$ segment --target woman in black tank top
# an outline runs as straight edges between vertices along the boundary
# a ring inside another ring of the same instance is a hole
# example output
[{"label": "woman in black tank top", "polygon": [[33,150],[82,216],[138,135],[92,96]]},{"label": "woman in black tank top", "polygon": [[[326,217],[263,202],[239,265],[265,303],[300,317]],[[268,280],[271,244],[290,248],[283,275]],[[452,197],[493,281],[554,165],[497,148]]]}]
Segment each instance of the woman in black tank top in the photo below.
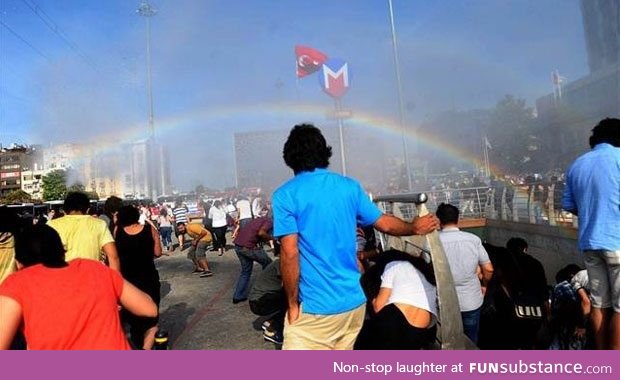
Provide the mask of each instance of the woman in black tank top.
[{"label": "woman in black tank top", "polygon": [[[115,232],[115,239],[121,266],[121,273],[125,279],[150,296],[159,307],[160,289],[159,275],[154,263],[154,258],[162,256],[162,250],[158,232],[148,223],[144,225],[139,224],[139,212],[134,206],[123,206],[118,213],[118,226]],[[156,335],[158,318],[146,318],[136,317],[123,310],[122,315],[123,321],[129,324],[130,328],[131,342],[137,349],[151,349]]]}]

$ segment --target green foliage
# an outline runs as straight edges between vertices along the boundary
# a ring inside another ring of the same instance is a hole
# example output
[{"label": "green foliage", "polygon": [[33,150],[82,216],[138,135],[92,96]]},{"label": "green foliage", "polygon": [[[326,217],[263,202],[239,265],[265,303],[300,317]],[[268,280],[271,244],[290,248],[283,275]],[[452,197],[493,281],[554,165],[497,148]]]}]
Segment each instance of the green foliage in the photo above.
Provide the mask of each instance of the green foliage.
[{"label": "green foliage", "polygon": [[67,188],[67,192],[85,192],[85,188],[84,185],[78,182],[76,182]]},{"label": "green foliage", "polygon": [[31,195],[20,189],[12,191],[5,196],[2,200],[3,203],[10,204],[15,204],[28,203],[32,201]]},{"label": "green foliage", "polygon": [[99,196],[97,192],[93,191],[87,191],[85,192],[90,200],[99,200]]},{"label": "green foliage", "polygon": [[512,172],[524,172],[531,168],[533,161],[532,157],[537,154],[539,146],[533,109],[527,106],[525,100],[516,98],[511,95],[507,95],[496,104],[496,106],[491,112],[486,129],[486,134],[492,148],[489,152],[490,160],[493,165],[500,167],[503,171]]},{"label": "green foliage", "polygon": [[67,192],[66,181],[66,172],[63,170],[55,170],[42,177],[43,201],[57,200],[61,200],[65,198]]}]

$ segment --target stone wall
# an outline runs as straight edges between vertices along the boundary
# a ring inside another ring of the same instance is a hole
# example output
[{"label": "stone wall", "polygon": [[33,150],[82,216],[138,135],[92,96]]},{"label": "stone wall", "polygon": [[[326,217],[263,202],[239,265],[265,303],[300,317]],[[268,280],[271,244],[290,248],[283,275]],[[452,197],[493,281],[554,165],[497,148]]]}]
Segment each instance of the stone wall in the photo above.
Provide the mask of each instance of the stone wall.
[{"label": "stone wall", "polygon": [[520,237],[526,240],[529,245],[528,253],[539,260],[545,268],[547,279],[549,284],[555,284],[555,275],[560,269],[568,264],[575,263],[583,267],[583,260],[577,248],[577,230],[570,226],[553,226],[518,223],[488,219],[485,234],[486,241],[491,244],[498,246],[505,246],[506,242],[512,237]]}]

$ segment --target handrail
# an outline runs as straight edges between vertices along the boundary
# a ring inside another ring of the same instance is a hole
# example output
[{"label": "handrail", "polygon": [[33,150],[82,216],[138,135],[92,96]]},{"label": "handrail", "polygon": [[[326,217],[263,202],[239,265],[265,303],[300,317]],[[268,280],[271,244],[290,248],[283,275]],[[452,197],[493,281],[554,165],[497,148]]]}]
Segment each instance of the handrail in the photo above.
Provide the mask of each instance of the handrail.
[{"label": "handrail", "polygon": [[[439,317],[439,326],[437,337],[442,349],[476,349],[475,345],[464,335],[462,321],[457,294],[448,261],[439,238],[438,232],[436,231],[424,236],[396,237],[379,234],[380,241],[384,249],[397,249],[415,255],[427,257],[431,260],[437,283],[437,293]],[[414,214],[422,216],[428,214],[428,210],[425,204],[428,199],[425,193],[420,194],[403,194],[394,197],[390,196],[378,197],[374,200],[384,212],[390,212],[396,216],[406,220],[412,219],[414,215],[405,216],[402,212],[404,208],[413,214],[412,204],[416,205]]]},{"label": "handrail", "polygon": [[[440,203],[451,203],[460,209],[460,219],[493,219],[532,224],[541,224],[553,226],[562,225],[569,227],[577,227],[577,217],[561,209],[563,186],[558,186],[559,182],[547,182],[539,181],[525,184],[494,183],[490,186],[459,188],[434,189],[424,192],[429,196],[428,207],[432,213]],[[402,203],[413,203],[418,193],[405,193],[403,194],[380,195],[372,197],[375,202]]]}]

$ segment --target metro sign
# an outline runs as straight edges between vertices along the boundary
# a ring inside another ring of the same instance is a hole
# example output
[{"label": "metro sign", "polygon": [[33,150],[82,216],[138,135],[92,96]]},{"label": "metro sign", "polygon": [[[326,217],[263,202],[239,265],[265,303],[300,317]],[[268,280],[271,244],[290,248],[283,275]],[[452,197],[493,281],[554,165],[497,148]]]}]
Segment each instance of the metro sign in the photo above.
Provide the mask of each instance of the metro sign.
[{"label": "metro sign", "polygon": [[332,58],[327,61],[322,65],[321,74],[319,77],[320,82],[323,89],[327,94],[335,98],[340,98],[345,94],[349,87],[349,78],[348,63],[342,59]]}]

